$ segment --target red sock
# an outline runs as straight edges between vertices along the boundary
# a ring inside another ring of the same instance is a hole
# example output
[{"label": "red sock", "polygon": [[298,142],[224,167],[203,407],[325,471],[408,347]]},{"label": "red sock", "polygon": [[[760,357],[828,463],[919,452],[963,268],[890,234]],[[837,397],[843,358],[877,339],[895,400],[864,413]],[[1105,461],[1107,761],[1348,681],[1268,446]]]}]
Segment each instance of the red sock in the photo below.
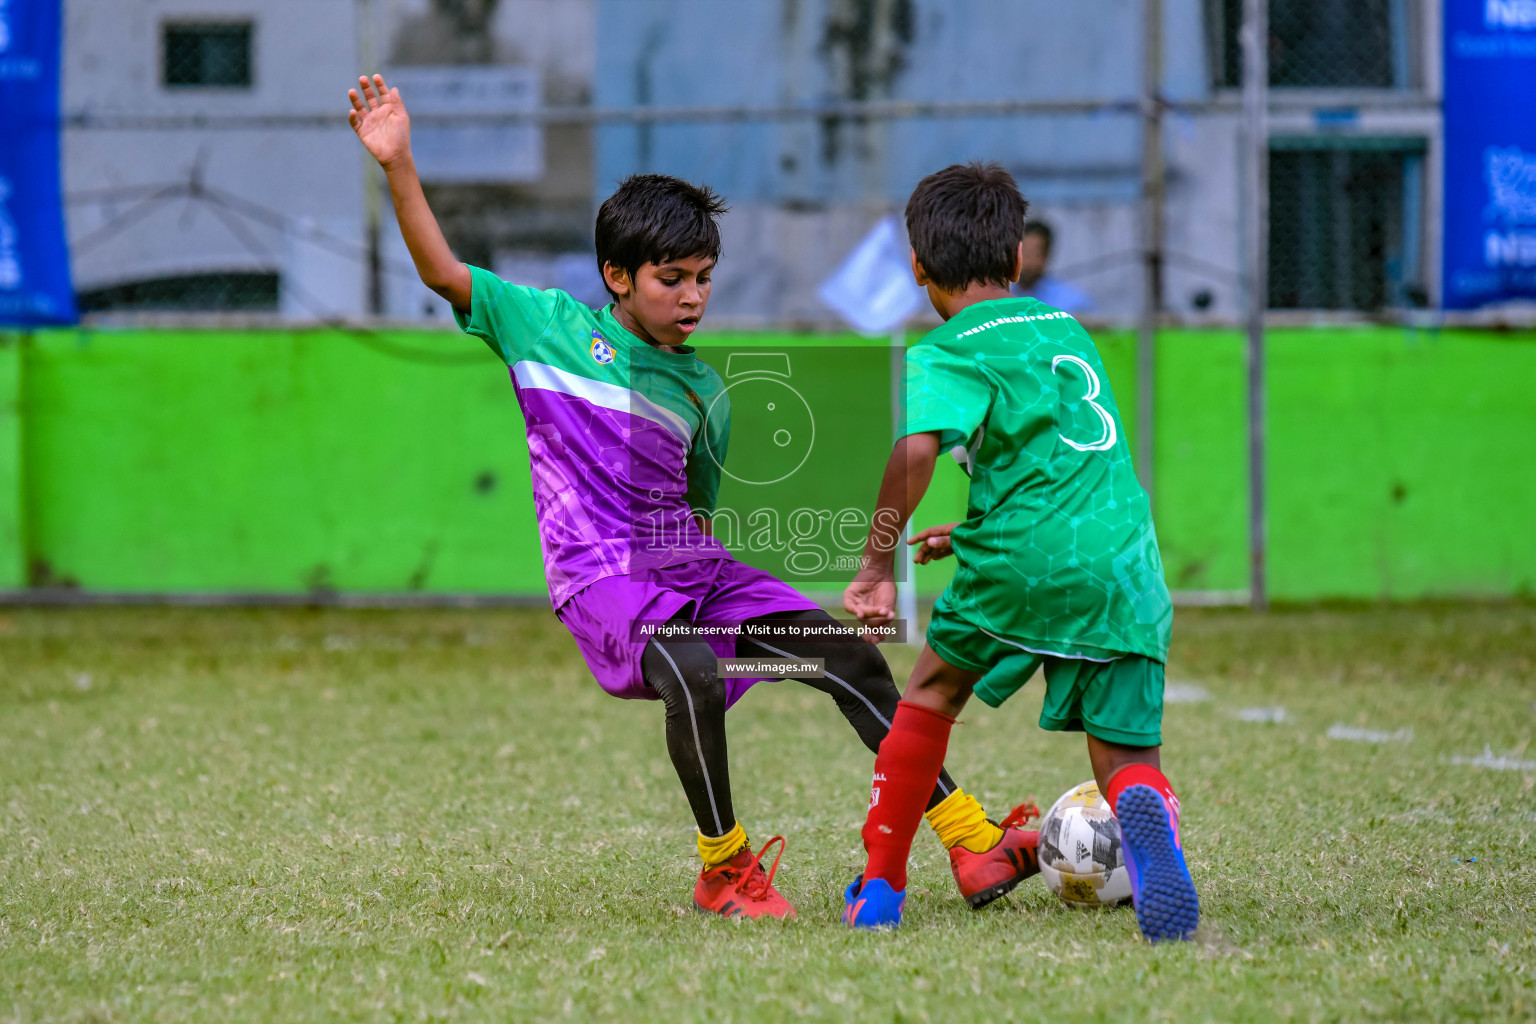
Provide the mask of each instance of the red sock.
[{"label": "red sock", "polygon": [[1126,789],[1135,785],[1149,786],[1161,795],[1168,811],[1176,841],[1181,845],[1179,834],[1180,805],[1169,781],[1159,769],[1145,764],[1129,764],[1116,771],[1107,782],[1107,793],[1103,794],[1110,805],[1112,812],[1116,812],[1119,799]]},{"label": "red sock", "polygon": [[897,892],[906,889],[906,866],[912,842],[942,768],[953,718],[902,700],[899,704],[888,734],[882,742],[876,758],[870,806],[862,834],[868,857],[864,878],[884,878]]}]

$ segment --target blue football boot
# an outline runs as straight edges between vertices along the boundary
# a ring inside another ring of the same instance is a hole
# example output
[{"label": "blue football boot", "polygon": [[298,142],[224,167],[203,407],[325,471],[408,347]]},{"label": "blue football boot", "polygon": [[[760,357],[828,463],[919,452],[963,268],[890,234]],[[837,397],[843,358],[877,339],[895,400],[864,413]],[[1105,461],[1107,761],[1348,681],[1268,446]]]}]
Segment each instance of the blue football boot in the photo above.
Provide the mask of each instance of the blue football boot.
[{"label": "blue football boot", "polygon": [[860,874],[845,891],[845,909],[841,920],[850,927],[862,929],[896,928],[900,923],[905,891],[896,892],[886,880],[877,878],[865,882]]},{"label": "blue football boot", "polygon": [[1137,921],[1145,937],[1152,942],[1191,938],[1199,923],[1198,896],[1187,868],[1176,829],[1162,796],[1149,785],[1132,785],[1119,796],[1115,810],[1121,831],[1126,866],[1129,872]]}]

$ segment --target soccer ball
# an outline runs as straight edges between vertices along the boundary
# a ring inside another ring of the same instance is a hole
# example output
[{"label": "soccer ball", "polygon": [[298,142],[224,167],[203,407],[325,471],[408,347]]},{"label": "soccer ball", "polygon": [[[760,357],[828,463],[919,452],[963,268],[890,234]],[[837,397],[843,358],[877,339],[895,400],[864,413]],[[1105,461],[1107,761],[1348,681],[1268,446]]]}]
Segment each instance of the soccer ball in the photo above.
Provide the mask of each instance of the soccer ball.
[{"label": "soccer ball", "polygon": [[1041,826],[1038,853],[1041,872],[1048,887],[1064,901],[1072,905],[1089,907],[1121,905],[1131,898],[1132,892],[1129,874],[1124,864],[1120,827],[1107,802],[1100,794],[1095,783],[1089,781],[1076,786],[1058,799],[1046,814]]}]

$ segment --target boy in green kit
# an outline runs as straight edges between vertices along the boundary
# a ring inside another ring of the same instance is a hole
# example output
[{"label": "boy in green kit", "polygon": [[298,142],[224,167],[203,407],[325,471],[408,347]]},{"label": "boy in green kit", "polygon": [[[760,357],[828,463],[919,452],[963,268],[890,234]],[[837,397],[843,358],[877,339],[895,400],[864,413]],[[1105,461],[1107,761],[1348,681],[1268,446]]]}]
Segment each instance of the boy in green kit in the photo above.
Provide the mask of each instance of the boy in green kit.
[{"label": "boy in green kit", "polygon": [[1160,769],[1162,696],[1172,614],[1146,494],[1137,481],[1103,366],[1091,338],[1069,314],[1008,291],[1019,272],[1026,204],[1011,176],[996,164],[954,165],[921,181],[906,210],[915,273],[944,322],[908,353],[905,436],[898,441],[884,476],[863,568],[844,595],[847,610],[874,625],[894,618],[894,551],[885,539],[900,531],[926,490],[940,451],[950,450],[971,476],[966,520],[917,533],[917,563],[956,555],[957,574],[935,606],[925,645],[878,757],[864,839],[869,865],[847,892],[844,922],[856,927],[890,927],[900,922],[907,858],[923,805],[944,756],[950,728],[972,692],[997,707],[1043,666],[1046,690],[1041,727],[1085,732],[1096,782],[1120,821],[1138,921],[1148,939],[1188,938],[1198,924],[1198,900],[1181,851],[1178,799]]}]

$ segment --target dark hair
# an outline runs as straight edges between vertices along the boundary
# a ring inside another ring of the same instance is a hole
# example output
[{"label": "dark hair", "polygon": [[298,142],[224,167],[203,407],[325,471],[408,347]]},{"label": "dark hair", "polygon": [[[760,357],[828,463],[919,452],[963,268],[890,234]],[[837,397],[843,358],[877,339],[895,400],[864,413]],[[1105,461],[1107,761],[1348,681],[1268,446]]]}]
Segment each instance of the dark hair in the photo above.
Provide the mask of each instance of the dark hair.
[{"label": "dark hair", "polygon": [[976,282],[1009,286],[1018,248],[1023,236],[1027,204],[1012,176],[1000,164],[975,162],[953,165],[924,178],[914,190],[905,209],[909,239],[919,261],[935,285],[947,291],[959,291]]},{"label": "dark hair", "polygon": [[1041,237],[1046,251],[1048,252],[1052,249],[1054,235],[1053,230],[1048,223],[1040,220],[1029,220],[1024,226],[1024,236],[1037,235]]},{"label": "dark hair", "polygon": [[599,272],[609,262],[634,277],[645,264],[660,264],[672,259],[696,257],[718,259],[722,247],[716,218],[728,210],[723,198],[707,186],[697,186],[667,174],[634,174],[622,180],[613,194],[600,205],[595,230],[596,255]]}]

